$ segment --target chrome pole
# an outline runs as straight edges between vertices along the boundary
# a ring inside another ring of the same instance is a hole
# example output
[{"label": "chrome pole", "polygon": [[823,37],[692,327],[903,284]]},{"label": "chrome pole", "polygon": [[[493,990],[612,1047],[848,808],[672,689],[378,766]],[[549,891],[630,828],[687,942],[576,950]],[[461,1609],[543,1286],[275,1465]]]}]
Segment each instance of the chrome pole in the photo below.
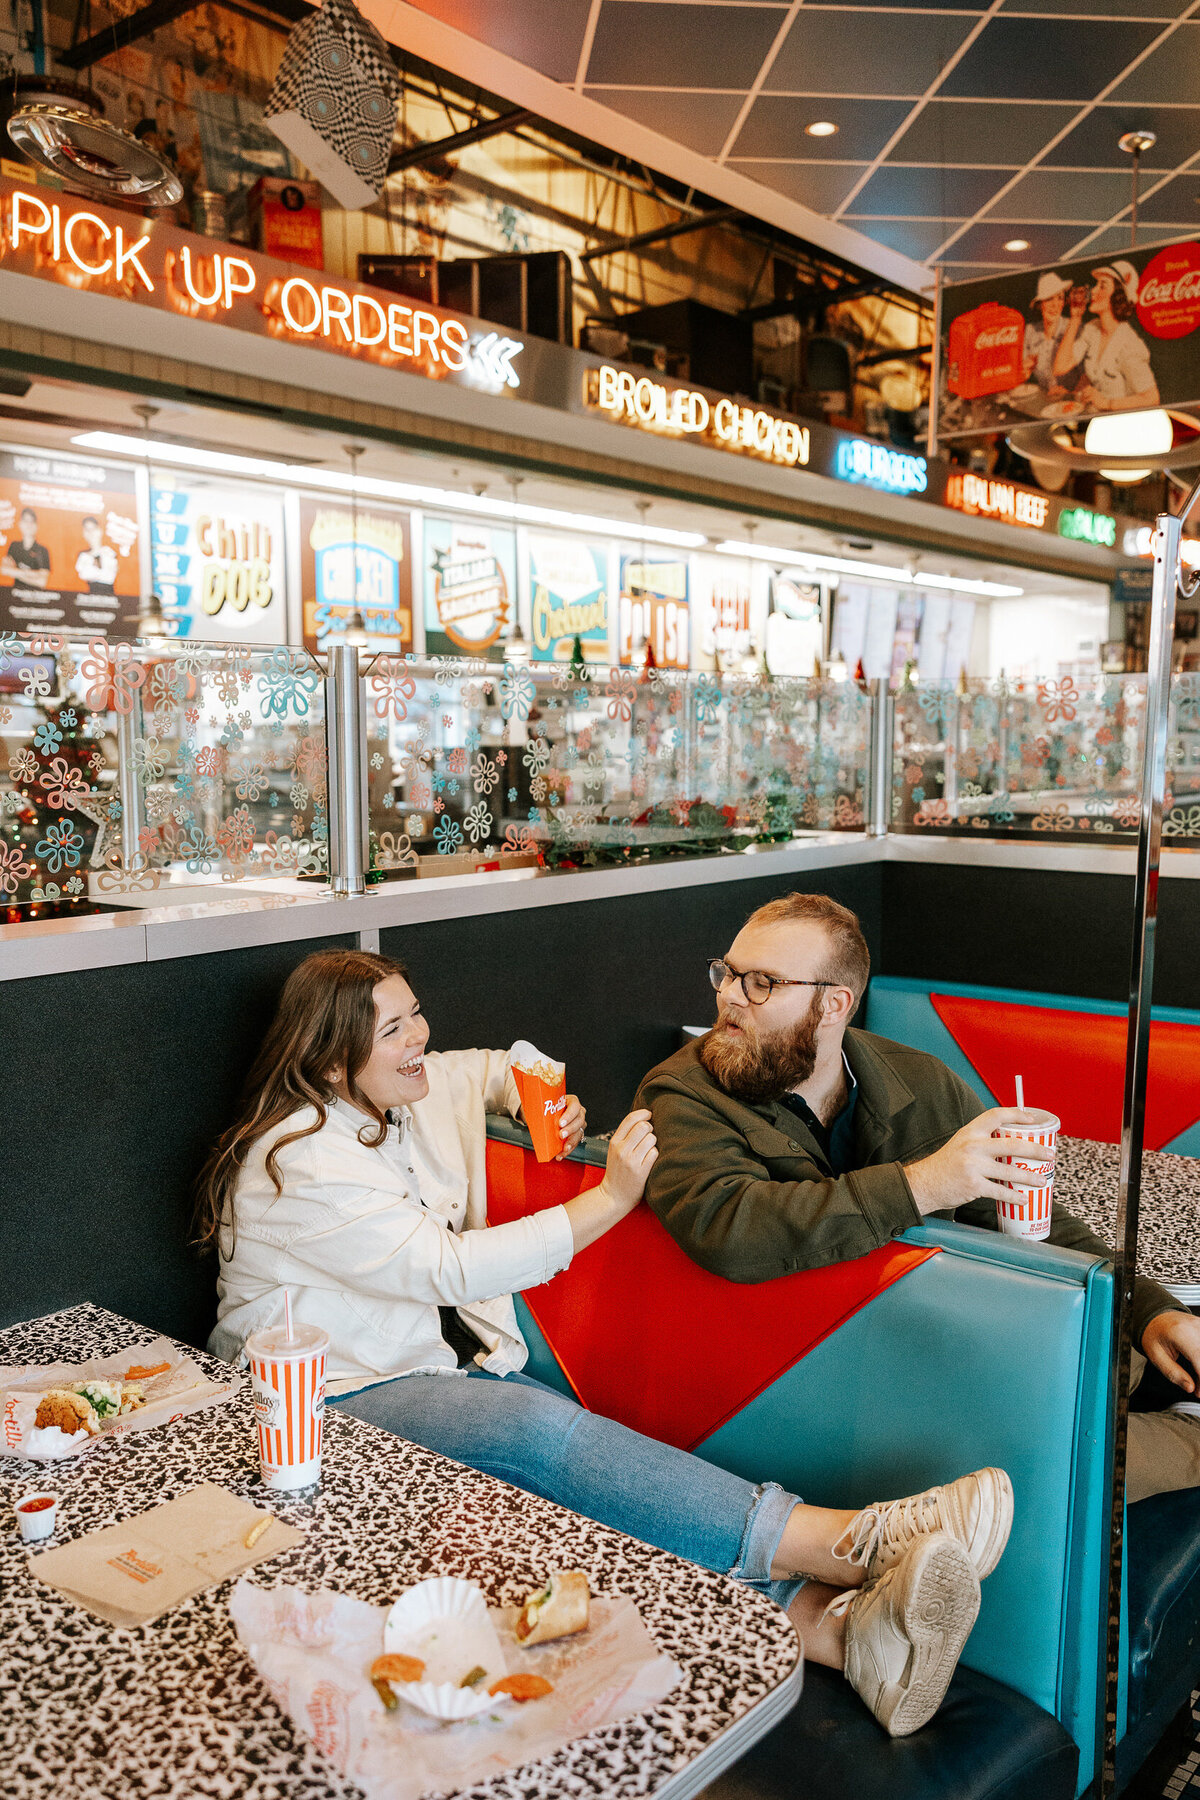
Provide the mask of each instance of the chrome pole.
[{"label": "chrome pole", "polygon": [[364,895],[368,823],[366,722],[357,644],[339,643],[330,646],[325,681],[328,770],[330,888],[335,898]]},{"label": "chrome pole", "polygon": [[895,719],[895,703],[887,678],[875,677],[870,684],[871,711],[868,762],[867,828],[869,837],[881,837],[887,835],[890,826],[893,776],[893,754]]},{"label": "chrome pole", "polygon": [[1136,1269],[1149,1039],[1151,1015],[1173,638],[1177,589],[1189,597],[1200,583],[1182,578],[1180,548],[1184,523],[1200,495],[1198,482],[1178,516],[1159,514],[1155,542],[1142,777],[1115,1250],[1108,1417],[1106,1436],[1106,1497],[1109,1508],[1109,1530],[1106,1548],[1107,1575],[1101,1593],[1104,1664],[1098,1675],[1095,1788],[1100,1800],[1109,1800],[1116,1790],[1116,1753],[1120,1664],[1128,1401],[1132,1338],[1132,1295]]},{"label": "chrome pole", "polygon": [[135,761],[134,748],[141,723],[140,693],[134,692],[131,697],[130,711],[116,714],[116,734],[118,753],[117,776],[117,791],[121,807],[120,828],[122,866],[127,871],[134,870],[140,850],[140,835],[145,823],[142,788]]}]

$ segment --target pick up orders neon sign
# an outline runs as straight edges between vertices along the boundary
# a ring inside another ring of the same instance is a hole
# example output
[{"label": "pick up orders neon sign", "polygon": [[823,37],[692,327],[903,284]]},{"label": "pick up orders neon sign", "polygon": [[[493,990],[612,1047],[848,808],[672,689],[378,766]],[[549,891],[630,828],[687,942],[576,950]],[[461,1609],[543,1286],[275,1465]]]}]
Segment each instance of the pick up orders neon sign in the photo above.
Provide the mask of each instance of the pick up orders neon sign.
[{"label": "pick up orders neon sign", "polygon": [[494,391],[520,388],[516,361],[524,349],[523,342],[497,331],[471,331],[460,319],[397,299],[387,301],[363,286],[286,272],[288,267],[250,252],[237,254],[155,220],[144,220],[67,200],[50,200],[6,181],[0,183],[0,266],[61,284],[264,335],[310,344],[381,364]]}]

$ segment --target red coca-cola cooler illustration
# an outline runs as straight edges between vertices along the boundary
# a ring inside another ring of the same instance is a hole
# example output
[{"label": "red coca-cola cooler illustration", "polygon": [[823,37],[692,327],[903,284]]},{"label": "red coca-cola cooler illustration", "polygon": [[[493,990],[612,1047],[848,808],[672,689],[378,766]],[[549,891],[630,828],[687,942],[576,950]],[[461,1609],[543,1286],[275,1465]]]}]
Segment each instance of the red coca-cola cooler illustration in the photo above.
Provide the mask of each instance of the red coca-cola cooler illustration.
[{"label": "red coca-cola cooler illustration", "polygon": [[952,321],[949,332],[947,387],[950,392],[966,400],[1001,392],[1019,385],[1022,379],[1023,315],[1016,309],[989,301]]}]

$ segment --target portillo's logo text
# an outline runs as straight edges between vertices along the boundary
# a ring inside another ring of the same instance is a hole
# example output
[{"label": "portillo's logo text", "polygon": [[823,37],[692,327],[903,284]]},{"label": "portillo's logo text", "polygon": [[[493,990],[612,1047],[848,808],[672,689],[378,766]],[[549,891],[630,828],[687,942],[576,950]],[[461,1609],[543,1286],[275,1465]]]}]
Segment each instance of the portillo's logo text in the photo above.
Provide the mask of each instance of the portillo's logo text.
[{"label": "portillo's logo text", "polygon": [[0,267],[86,291],[132,301],[164,312],[215,322],[267,336],[309,344],[384,365],[495,392],[521,387],[517,364],[524,342],[495,331],[471,331],[463,320],[396,299],[384,299],[365,286],[322,279],[311,270],[303,274],[251,252],[237,254],[155,220],[144,220],[64,199],[52,201],[5,180],[0,183]]},{"label": "portillo's logo text", "polygon": [[707,443],[786,466],[808,465],[810,453],[810,433],[808,428],[766,410],[746,405],[728,397],[711,401],[705,393],[685,387],[672,388],[647,376],[638,376],[629,370],[606,365],[586,371],[584,390],[585,404],[633,426],[663,435],[699,438]]}]

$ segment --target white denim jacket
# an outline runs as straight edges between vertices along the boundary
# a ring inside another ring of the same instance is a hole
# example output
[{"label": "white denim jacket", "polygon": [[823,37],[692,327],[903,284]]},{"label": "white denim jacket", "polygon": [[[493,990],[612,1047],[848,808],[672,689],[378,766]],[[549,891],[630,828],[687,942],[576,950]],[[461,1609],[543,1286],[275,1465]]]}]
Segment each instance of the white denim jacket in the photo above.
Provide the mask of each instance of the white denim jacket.
[{"label": "white denim jacket", "polygon": [[476,1360],[500,1376],[521,1368],[528,1358],[510,1294],[544,1282],[571,1262],[574,1238],[562,1205],[488,1229],[486,1214],[486,1112],[519,1113],[519,1099],[503,1051],[470,1050],[427,1055],[428,1096],[403,1111],[378,1149],[362,1143],[358,1130],[374,1123],[349,1103],[334,1101],[323,1129],[284,1148],[277,1158],[284,1189],[278,1196],[264,1166],[271,1142],[315,1120],[314,1108],[299,1111],[253,1146],[235,1192],[236,1241],[231,1248],[227,1231],[218,1280],[218,1322],[208,1342],[211,1352],[236,1362],[251,1331],[283,1321],[283,1289],[290,1288],[294,1320],[324,1327],[331,1335],[326,1378],[330,1395],[343,1394],[414,1371],[455,1374],[456,1356],[442,1337],[437,1305],[452,1305],[485,1347]]}]

